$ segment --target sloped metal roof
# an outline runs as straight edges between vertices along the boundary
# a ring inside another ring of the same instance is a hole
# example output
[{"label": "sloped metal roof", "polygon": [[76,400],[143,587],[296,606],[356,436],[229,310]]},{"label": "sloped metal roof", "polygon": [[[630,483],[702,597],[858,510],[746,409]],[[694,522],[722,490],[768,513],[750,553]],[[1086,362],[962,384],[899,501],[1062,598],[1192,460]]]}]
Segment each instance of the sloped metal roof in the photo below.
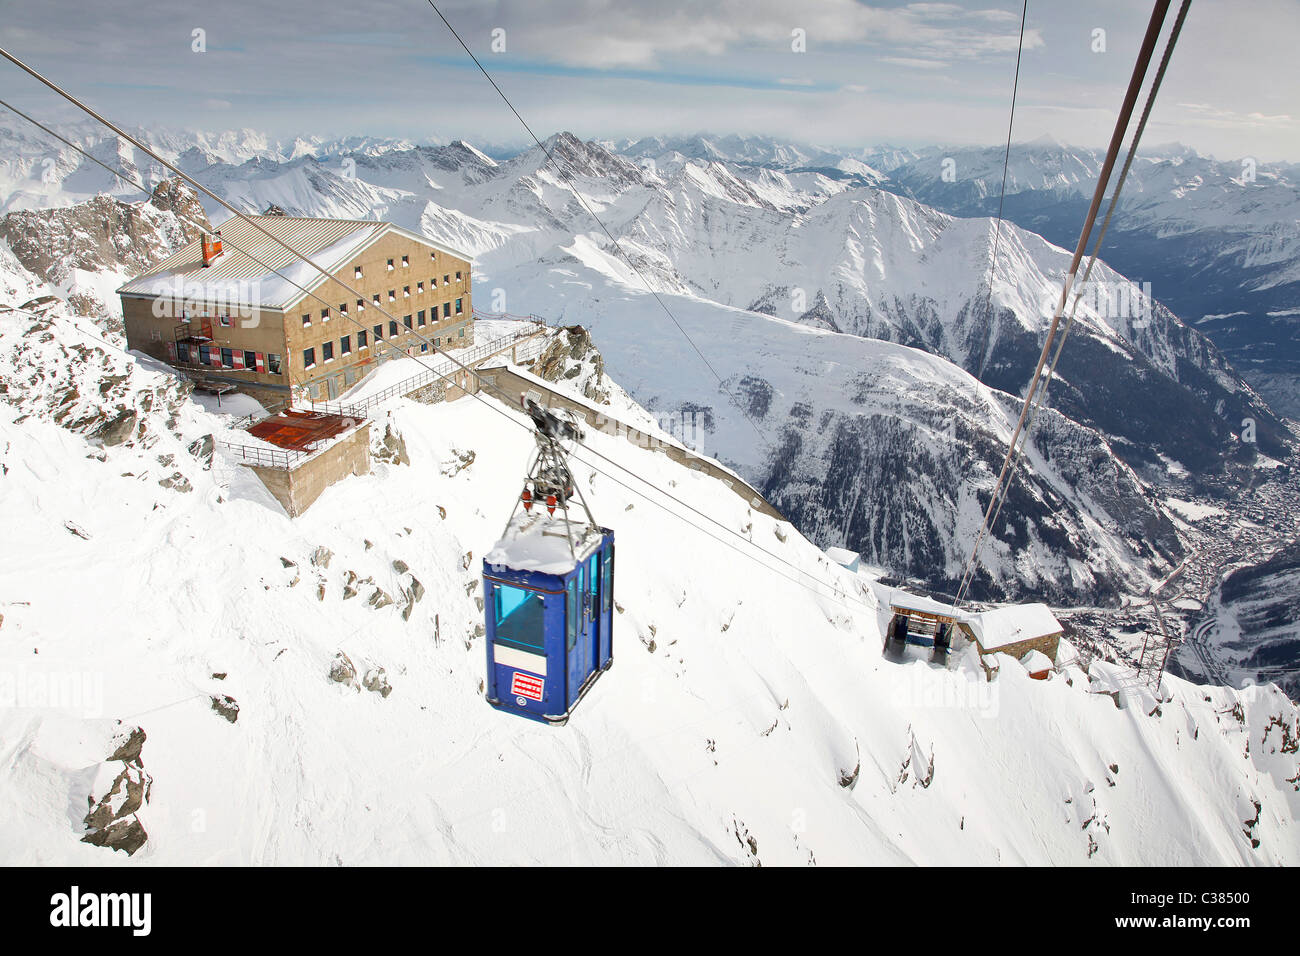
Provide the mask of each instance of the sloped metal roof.
[{"label": "sloped metal roof", "polygon": [[318,271],[253,226],[254,222],[329,273],[337,272],[345,263],[389,230],[468,261],[469,254],[383,221],[333,219],[279,216],[234,217],[221,226],[224,253],[210,266],[203,267],[201,241],[195,239],[118,289],[118,294],[128,296],[179,296],[183,287],[196,285],[201,292],[185,291],[184,298],[283,309],[326,280]]}]

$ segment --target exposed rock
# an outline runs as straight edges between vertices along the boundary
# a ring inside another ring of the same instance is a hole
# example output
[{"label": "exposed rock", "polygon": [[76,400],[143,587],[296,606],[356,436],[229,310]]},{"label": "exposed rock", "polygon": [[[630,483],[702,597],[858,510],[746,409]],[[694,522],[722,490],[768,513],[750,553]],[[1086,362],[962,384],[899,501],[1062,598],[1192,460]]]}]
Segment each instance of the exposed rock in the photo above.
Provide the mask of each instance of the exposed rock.
[{"label": "exposed rock", "polygon": [[404,574],[409,570],[409,566],[404,561],[398,560],[393,560],[392,565],[393,569],[399,574]]},{"label": "exposed rock", "polygon": [[195,457],[201,461],[205,470],[211,468],[214,450],[214,437],[211,433],[190,443],[187,450]]},{"label": "exposed rock", "polygon": [[366,690],[379,694],[385,698],[391,694],[392,688],[387,678],[385,669],[381,666],[369,668],[363,679],[363,685]]},{"label": "exposed rock", "polygon": [[382,588],[376,587],[368,601],[369,606],[375,609],[380,609],[394,604],[393,598]]},{"label": "exposed rock", "polygon": [[87,830],[81,842],[134,854],[147,841],[147,833],[135,815],[150,801],[153,779],[144,769],[141,754],[147,736],[141,727],[121,726],[111,740],[112,752],[107,762],[122,762],[122,770],[116,774],[107,791],[97,798],[92,794],[87,795],[88,811],[83,819]]},{"label": "exposed rock", "polygon": [[326,569],[328,568],[333,556],[333,552],[323,546],[318,546],[313,552],[311,556],[311,561],[312,565]]},{"label": "exposed rock", "polygon": [[233,724],[237,721],[240,709],[239,704],[229,695],[213,696],[211,698],[211,709]]},{"label": "exposed rock", "polygon": [[476,458],[476,452],[472,450],[465,452],[453,451],[456,455],[456,461],[449,463],[444,463],[441,473],[445,476],[450,477],[454,477],[473,464]]},{"label": "exposed rock", "polygon": [[[103,194],[69,207],[11,212],[0,218],[0,239],[6,242],[24,268],[43,281],[60,288],[68,288],[77,269],[96,273],[117,269],[132,275],[141,273],[173,249],[197,236],[198,230],[180,217],[208,226],[205,210],[192,190],[177,178],[159,183],[148,202],[122,202]],[[67,294],[67,302],[78,315],[100,314],[107,305],[85,291]]]},{"label": "exposed rock", "polygon": [[404,438],[400,433],[394,430],[391,424],[387,424],[382,438],[377,447],[372,450],[372,455],[375,460],[400,465],[410,465],[409,455]]},{"label": "exposed rock", "polygon": [[146,843],[148,835],[137,817],[127,820],[117,821],[102,829],[93,830],[82,837],[82,842],[125,852],[130,857]]},{"label": "exposed rock", "polygon": [[138,422],[137,414],[132,410],[124,410],[108,421],[98,430],[97,435],[102,441],[105,446],[114,446],[122,444],[127,441],[134,435]]},{"label": "exposed rock", "polygon": [[169,488],[182,493],[188,493],[192,491],[193,487],[189,480],[180,472],[175,472],[170,476],[159,480],[158,484],[165,488]]},{"label": "exposed rock", "polygon": [[355,685],[357,673],[354,665],[346,654],[341,651],[336,654],[330,668],[329,677],[335,682],[347,685]]}]

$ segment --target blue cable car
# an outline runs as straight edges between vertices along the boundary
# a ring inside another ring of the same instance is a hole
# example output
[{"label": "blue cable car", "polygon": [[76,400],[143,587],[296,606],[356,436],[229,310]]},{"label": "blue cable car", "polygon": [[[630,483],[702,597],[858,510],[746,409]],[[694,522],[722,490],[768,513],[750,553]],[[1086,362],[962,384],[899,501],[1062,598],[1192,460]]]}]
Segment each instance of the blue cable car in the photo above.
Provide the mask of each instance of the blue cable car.
[{"label": "blue cable car", "polygon": [[487,664],[486,699],[494,708],[552,724],[563,724],[613,660],[612,643],[614,567],[614,532],[597,525],[578,492],[587,520],[571,520],[567,507],[576,490],[560,443],[562,439],[582,437],[575,427],[529,401],[526,407],[535,422],[538,452],[502,538],[483,560]]}]

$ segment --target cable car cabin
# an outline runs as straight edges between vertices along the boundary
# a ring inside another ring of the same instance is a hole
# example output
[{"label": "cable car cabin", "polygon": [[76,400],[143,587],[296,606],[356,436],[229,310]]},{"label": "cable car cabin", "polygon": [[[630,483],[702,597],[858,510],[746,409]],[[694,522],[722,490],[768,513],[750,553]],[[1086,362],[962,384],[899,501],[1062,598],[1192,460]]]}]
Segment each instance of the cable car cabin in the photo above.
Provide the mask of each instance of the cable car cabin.
[{"label": "cable car cabin", "polygon": [[486,698],[497,709],[556,724],[563,724],[600,675],[612,665],[612,631],[614,564],[614,532],[565,517],[545,517],[540,510],[513,515],[504,536],[482,562],[486,605],[487,669]]}]

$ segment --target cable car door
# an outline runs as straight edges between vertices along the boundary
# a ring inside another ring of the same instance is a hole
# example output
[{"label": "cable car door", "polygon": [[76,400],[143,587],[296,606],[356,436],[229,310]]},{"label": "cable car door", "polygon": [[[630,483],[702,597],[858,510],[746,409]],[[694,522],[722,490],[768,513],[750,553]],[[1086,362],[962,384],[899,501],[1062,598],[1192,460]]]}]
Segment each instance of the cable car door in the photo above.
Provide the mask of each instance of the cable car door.
[{"label": "cable car door", "polygon": [[597,551],[586,562],[587,585],[585,594],[584,607],[587,625],[587,668],[588,674],[600,668],[600,641],[601,623],[600,602],[601,580],[601,552]]},{"label": "cable car door", "polygon": [[565,647],[567,686],[567,705],[571,706],[576,702],[587,673],[584,661],[586,640],[579,639],[586,634],[583,610],[583,571],[586,565],[580,565],[578,571],[567,581],[565,597]]}]

